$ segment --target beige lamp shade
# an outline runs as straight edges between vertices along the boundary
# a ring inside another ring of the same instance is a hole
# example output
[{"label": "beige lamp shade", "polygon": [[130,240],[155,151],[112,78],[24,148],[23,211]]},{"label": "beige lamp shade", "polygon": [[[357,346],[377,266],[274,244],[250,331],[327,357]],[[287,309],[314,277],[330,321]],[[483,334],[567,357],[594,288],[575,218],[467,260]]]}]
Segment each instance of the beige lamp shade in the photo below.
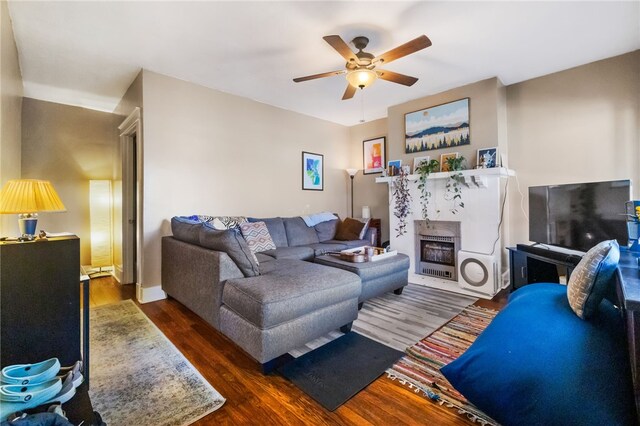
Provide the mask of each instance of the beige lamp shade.
[{"label": "beige lamp shade", "polygon": [[356,175],[359,169],[353,168],[350,168],[346,169],[346,171],[350,177],[352,177]]},{"label": "beige lamp shade", "polygon": [[0,213],[5,214],[18,214],[44,212],[61,212],[67,210],[52,185],[49,181],[30,179],[21,179],[19,180],[9,180],[2,189],[0,193]]}]

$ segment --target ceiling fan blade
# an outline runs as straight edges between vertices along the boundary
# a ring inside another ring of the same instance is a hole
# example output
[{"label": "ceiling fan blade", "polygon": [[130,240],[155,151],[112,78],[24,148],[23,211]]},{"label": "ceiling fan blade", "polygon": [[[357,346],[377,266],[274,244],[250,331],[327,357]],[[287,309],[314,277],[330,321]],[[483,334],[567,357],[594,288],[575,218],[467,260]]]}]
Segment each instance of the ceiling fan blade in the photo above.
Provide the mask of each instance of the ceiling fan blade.
[{"label": "ceiling fan blade", "polygon": [[343,100],[351,99],[354,95],[356,91],[356,88],[353,86],[349,84],[348,84],[343,96],[342,99]]},{"label": "ceiling fan blade", "polygon": [[357,57],[347,44],[340,36],[336,35],[329,35],[322,38],[337,51],[342,57],[348,61],[357,61]]},{"label": "ceiling fan blade", "polygon": [[418,81],[418,78],[413,77],[385,70],[377,69],[376,68],[376,72],[381,79],[392,82],[400,84],[407,86],[411,86]]},{"label": "ceiling fan blade", "polygon": [[430,40],[425,34],[419,37],[410,41],[387,52],[373,59],[374,64],[376,62],[381,61],[385,64],[413,53],[428,47],[432,44]]},{"label": "ceiling fan blade", "polygon": [[301,82],[315,79],[339,75],[346,73],[346,70],[337,70],[339,71],[334,71],[311,75],[303,77],[295,78],[292,80],[295,82]]}]

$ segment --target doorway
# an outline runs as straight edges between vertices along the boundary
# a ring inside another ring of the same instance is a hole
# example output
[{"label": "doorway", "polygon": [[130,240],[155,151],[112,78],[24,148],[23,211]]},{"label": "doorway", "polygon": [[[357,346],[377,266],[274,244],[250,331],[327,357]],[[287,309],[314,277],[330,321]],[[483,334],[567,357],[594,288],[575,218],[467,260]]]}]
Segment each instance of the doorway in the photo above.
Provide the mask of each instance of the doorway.
[{"label": "doorway", "polygon": [[140,203],[141,185],[140,180],[141,176],[140,172],[141,168],[140,143],[141,137],[140,108],[136,107],[132,113],[127,117],[119,127],[120,133],[120,149],[122,160],[122,173],[121,206],[122,210],[121,221],[122,243],[122,263],[120,284],[134,284],[140,282],[139,269],[141,264],[139,247],[141,243],[140,227],[141,221]]}]

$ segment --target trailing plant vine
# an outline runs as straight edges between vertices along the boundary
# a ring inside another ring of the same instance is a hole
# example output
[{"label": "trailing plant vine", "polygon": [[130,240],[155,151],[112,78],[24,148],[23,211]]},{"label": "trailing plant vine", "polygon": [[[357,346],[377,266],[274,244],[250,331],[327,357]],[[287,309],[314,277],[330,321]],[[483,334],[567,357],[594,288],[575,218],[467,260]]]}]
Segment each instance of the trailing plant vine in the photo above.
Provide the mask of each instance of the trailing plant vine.
[{"label": "trailing plant vine", "polygon": [[428,211],[429,200],[432,194],[431,193],[427,186],[427,181],[429,174],[440,169],[440,165],[439,161],[433,159],[429,161],[422,161],[414,171],[419,175],[418,184],[418,188],[421,193],[420,197],[422,209],[422,216],[425,221],[429,222]]},{"label": "trailing plant vine", "polygon": [[393,179],[392,184],[392,196],[395,202],[394,209],[394,214],[399,220],[396,230],[398,238],[407,232],[407,224],[406,219],[411,213],[411,204],[412,198],[410,194],[409,187],[408,174],[405,170],[401,168],[398,176]]},{"label": "trailing plant vine", "polygon": [[446,188],[445,199],[452,200],[454,204],[450,210],[452,214],[457,214],[460,208],[464,208],[464,203],[461,196],[462,192],[460,184],[464,183],[464,179],[463,174],[459,172],[464,169],[465,158],[462,156],[455,158],[447,158],[446,160],[449,171],[452,172],[446,184]]}]

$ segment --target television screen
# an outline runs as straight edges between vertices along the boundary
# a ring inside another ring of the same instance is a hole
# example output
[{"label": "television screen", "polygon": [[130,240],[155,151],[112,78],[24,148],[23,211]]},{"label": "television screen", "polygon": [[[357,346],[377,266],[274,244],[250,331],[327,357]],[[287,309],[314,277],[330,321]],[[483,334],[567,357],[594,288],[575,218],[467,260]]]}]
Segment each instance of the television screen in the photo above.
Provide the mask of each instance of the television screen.
[{"label": "television screen", "polygon": [[534,242],[548,244],[586,252],[592,247],[603,240],[616,239],[621,246],[627,246],[627,235],[625,209],[625,202],[631,198],[631,182],[627,180],[529,187],[529,239]]}]

